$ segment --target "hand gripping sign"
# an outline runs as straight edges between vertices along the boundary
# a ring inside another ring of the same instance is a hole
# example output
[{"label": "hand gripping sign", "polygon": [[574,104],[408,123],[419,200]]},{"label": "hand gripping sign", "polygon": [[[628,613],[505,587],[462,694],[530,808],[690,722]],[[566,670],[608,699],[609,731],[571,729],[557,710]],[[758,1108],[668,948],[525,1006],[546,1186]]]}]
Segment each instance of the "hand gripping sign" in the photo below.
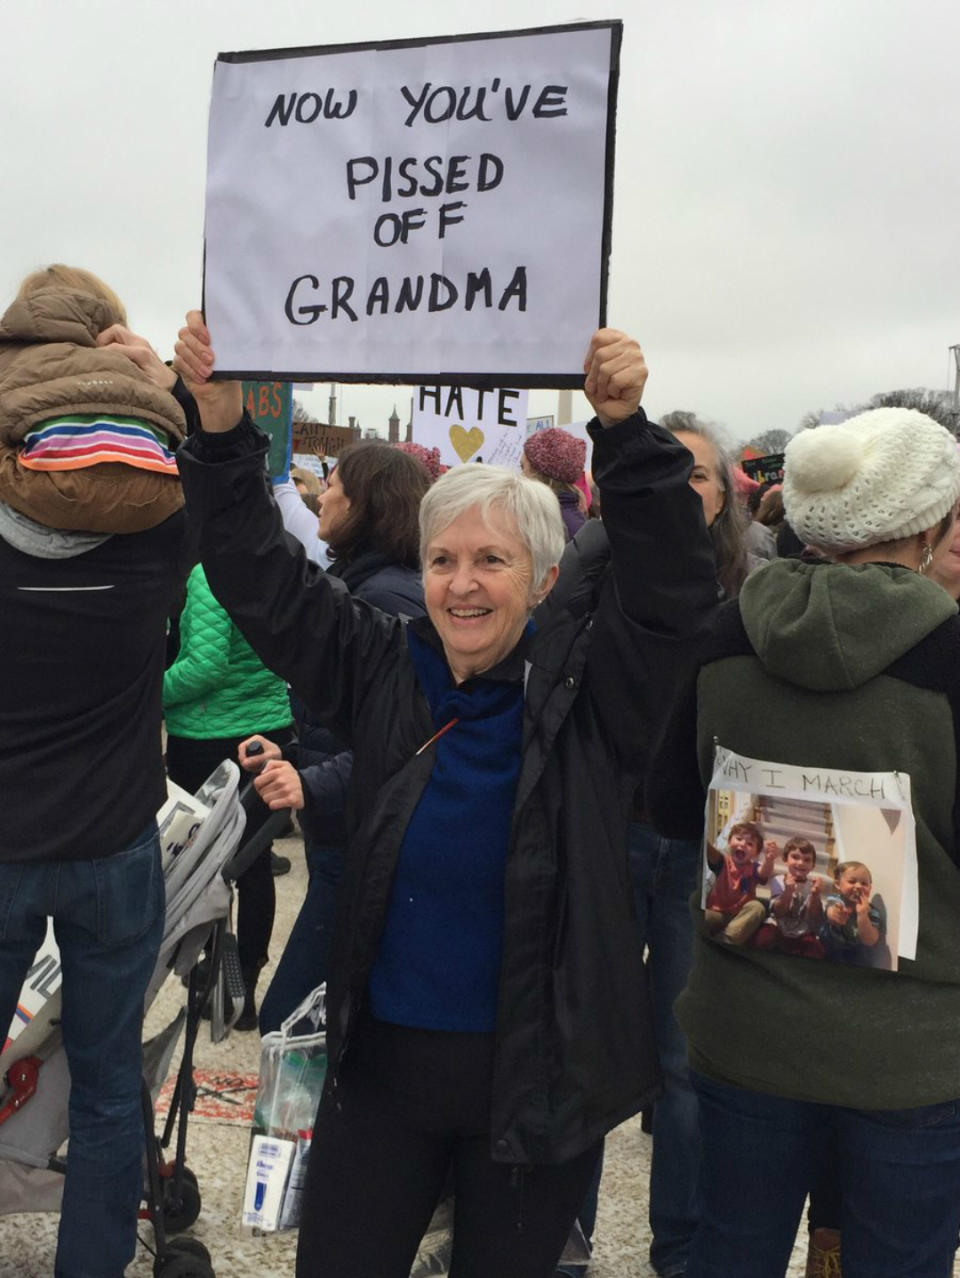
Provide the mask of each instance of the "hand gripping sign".
[{"label": "hand gripping sign", "polygon": [[579,385],[585,337],[604,321],[611,220],[615,110],[621,25],[612,21],[485,35],[220,55],[216,61],[209,128],[204,291],[205,318],[216,335],[219,375],[264,380],[402,381],[527,387]]}]

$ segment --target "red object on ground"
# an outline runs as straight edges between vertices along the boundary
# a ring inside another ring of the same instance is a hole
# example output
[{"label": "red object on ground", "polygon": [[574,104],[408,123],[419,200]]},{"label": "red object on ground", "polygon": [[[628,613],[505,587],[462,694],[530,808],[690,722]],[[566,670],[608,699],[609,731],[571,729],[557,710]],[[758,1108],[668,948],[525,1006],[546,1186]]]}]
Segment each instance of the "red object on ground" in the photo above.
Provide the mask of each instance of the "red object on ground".
[{"label": "red object on ground", "polygon": [[20,1110],[35,1093],[37,1089],[39,1073],[42,1062],[38,1057],[25,1057],[11,1066],[6,1076],[6,1081],[13,1089],[13,1095],[0,1110],[0,1126]]}]

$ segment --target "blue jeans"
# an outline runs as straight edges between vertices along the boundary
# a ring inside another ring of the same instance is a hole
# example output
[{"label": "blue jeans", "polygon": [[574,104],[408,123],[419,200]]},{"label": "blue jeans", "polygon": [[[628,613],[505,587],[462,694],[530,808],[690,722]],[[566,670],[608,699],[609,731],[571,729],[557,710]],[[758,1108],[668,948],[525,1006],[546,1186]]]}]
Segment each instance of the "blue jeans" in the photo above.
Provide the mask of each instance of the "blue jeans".
[{"label": "blue jeans", "polygon": [[142,1030],[145,991],[155,964],[163,932],[165,894],[156,826],[153,822],[130,847],[112,856],[90,861],[0,864],[0,1035],[10,1025],[27,970],[45,935],[47,916],[52,917],[62,965],[62,1033],[71,1075],[69,1110],[70,1138],[55,1271],[57,1278],[120,1278],[135,1252],[137,1215],[141,1199],[144,1132],[141,1104]]},{"label": "blue jeans", "polygon": [[774,1278],[784,1275],[821,1144],[832,1137],[838,1142],[842,1202],[843,1278],[950,1278],[960,1229],[960,1101],[895,1111],[851,1110],[750,1092],[695,1075],[694,1081],[700,1096],[703,1132],[703,1214],[690,1257],[687,1278]]},{"label": "blue jeans", "polygon": [[310,845],[306,849],[309,879],[307,892],[273,978],[261,1005],[259,1024],[261,1034],[276,1030],[310,992],[327,979],[329,958],[340,880],[342,876],[344,852],[342,847]]},{"label": "blue jeans", "polygon": [[700,1149],[698,1102],[689,1077],[686,1039],[674,1016],[673,1005],[686,984],[692,964],[693,924],[689,902],[700,881],[702,850],[700,841],[664,839],[646,824],[631,824],[628,842],[641,944],[648,949],[647,965],[653,1005],[656,1044],[664,1079],[664,1092],[655,1102],[653,1117],[653,1146],[648,1214],[653,1236],[650,1252],[651,1265],[661,1274],[682,1274],[699,1217],[698,1184]]}]

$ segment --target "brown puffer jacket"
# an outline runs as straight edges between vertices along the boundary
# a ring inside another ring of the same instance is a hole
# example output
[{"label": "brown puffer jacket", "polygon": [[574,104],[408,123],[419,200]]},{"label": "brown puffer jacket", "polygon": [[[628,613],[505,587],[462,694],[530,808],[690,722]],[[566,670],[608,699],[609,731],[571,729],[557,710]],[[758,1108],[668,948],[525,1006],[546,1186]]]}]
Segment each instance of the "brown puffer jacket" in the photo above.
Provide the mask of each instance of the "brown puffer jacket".
[{"label": "brown puffer jacket", "polygon": [[185,419],[173,395],[156,387],[125,355],[96,347],[96,336],[111,323],[105,304],[92,294],[50,288],[13,303],[0,320],[0,500],[43,525],[53,528],[100,533],[133,533],[157,526],[182,506],[184,500],[178,478],[113,462],[65,471],[32,471],[19,464],[19,451],[26,433],[41,423],[66,413],[102,413],[140,418],[169,433],[171,450],[185,437]]}]

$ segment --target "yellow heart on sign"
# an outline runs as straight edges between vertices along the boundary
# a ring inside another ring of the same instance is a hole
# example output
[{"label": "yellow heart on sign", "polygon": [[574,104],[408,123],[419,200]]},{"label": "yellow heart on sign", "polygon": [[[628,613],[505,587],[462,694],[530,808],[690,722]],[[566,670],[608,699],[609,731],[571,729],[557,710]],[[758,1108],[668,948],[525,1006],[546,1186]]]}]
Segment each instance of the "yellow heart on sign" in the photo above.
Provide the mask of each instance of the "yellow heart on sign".
[{"label": "yellow heart on sign", "polygon": [[479,451],[485,441],[485,435],[479,427],[473,427],[468,431],[460,424],[454,424],[449,431],[449,435],[452,446],[462,462],[466,462]]}]

